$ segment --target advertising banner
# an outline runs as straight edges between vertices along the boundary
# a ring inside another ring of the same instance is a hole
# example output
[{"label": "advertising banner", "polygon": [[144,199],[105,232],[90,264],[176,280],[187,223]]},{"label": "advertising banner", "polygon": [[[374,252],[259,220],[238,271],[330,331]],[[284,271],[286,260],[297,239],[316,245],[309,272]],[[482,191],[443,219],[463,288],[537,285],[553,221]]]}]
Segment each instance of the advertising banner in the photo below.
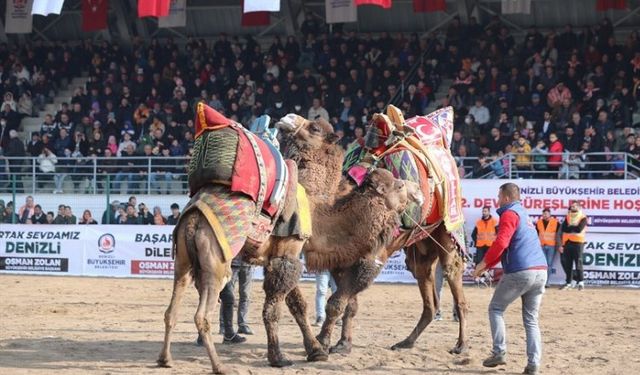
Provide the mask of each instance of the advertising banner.
[{"label": "advertising banner", "polygon": [[20,273],[45,274],[82,275],[83,271],[84,240],[81,227],[58,225],[39,226],[31,225],[15,225],[3,224],[0,233],[0,272],[15,272]]},{"label": "advertising banner", "polygon": [[173,261],[171,257],[172,226],[142,226],[104,225],[102,226],[89,226],[85,228],[86,236],[84,274],[92,276],[125,276],[130,277],[173,276]]}]

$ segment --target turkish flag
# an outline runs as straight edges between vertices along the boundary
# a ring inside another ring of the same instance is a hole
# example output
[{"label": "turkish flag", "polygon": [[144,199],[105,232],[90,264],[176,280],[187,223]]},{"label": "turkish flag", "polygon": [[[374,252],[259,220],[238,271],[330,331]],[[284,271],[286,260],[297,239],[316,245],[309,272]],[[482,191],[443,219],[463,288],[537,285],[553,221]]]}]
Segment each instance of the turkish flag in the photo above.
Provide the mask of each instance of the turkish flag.
[{"label": "turkish flag", "polygon": [[446,0],[413,0],[413,6],[414,12],[419,13],[425,13],[442,11],[446,11]]},{"label": "turkish flag", "polygon": [[390,0],[355,0],[355,4],[358,6],[365,5],[375,5],[387,9],[391,8],[392,4],[391,5],[392,1]]},{"label": "turkish flag", "polygon": [[108,0],[82,0],[82,30],[86,32],[101,30],[108,28],[107,20],[108,16]]},{"label": "turkish flag", "polygon": [[241,26],[243,27],[262,26],[266,26],[270,24],[270,12],[264,11],[244,13],[244,1],[242,1],[242,10],[243,10],[241,18]]},{"label": "turkish flag", "polygon": [[599,11],[606,11],[612,9],[619,10],[623,10],[628,9],[626,0],[597,0],[596,6],[596,10]]},{"label": "turkish flag", "polygon": [[170,4],[170,0],[138,0],[138,18],[153,16],[151,17],[165,17],[169,15]]}]

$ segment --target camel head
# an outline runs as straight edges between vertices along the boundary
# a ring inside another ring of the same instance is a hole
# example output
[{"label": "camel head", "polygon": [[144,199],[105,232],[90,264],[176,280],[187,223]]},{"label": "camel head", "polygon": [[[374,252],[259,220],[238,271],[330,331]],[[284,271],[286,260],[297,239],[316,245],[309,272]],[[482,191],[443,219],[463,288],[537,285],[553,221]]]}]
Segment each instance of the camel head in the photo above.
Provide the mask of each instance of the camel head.
[{"label": "camel head", "polygon": [[340,147],[335,144],[338,140],[338,136],[334,132],[332,125],[325,120],[320,118],[315,120],[308,120],[296,114],[287,114],[276,123],[276,127],[281,130],[285,138],[286,148],[301,149],[309,148],[314,149],[329,148],[330,149]]},{"label": "camel head", "polygon": [[402,213],[411,201],[422,201],[423,197],[418,187],[409,185],[413,184],[406,181],[394,178],[392,173],[384,169],[377,168],[370,173],[362,186],[373,193],[383,198],[387,209],[391,210],[398,213]]}]

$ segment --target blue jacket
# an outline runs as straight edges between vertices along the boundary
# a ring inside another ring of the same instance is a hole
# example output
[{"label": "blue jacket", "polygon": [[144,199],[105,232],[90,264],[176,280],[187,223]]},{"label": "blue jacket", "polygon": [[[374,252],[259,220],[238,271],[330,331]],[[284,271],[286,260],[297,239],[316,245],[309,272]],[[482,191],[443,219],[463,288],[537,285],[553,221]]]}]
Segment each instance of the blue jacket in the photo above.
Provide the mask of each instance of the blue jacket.
[{"label": "blue jacket", "polygon": [[518,225],[512,237],[508,247],[503,253],[501,259],[502,266],[505,273],[512,273],[532,268],[537,268],[546,269],[547,265],[545,256],[541,247],[537,233],[526,211],[519,202],[513,202],[498,209],[497,213],[501,215],[508,210],[517,214],[519,218]]}]

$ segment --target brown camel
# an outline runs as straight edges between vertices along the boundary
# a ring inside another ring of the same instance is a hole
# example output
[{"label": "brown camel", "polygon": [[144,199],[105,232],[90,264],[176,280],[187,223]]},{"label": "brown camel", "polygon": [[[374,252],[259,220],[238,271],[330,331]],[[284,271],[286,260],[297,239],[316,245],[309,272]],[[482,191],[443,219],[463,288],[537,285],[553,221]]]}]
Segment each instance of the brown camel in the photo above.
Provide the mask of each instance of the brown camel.
[{"label": "brown camel", "polygon": [[[399,213],[403,211],[408,202],[407,184],[383,170],[373,172],[365,186],[350,193],[333,206],[331,200],[322,198],[322,191],[328,192],[336,189],[339,183],[342,154],[333,144],[334,138],[332,128],[323,123],[309,126],[307,131],[298,133],[297,141],[288,145],[296,149],[297,161],[307,168],[303,174],[307,178],[316,182],[317,200],[312,196],[312,216],[319,222],[339,222],[345,215],[366,222],[371,231],[366,238],[372,237],[380,239],[367,245],[370,252],[379,252],[387,246],[392,228],[398,227]],[[171,367],[172,361],[170,352],[171,334],[176,322],[177,308],[188,285],[193,280],[200,296],[198,308],[194,319],[199,333],[210,358],[214,373],[225,373],[224,368],[211,341],[212,315],[219,293],[231,276],[230,262],[225,260],[215,234],[199,210],[188,210],[181,218],[174,233],[175,265],[174,288],[170,304],[165,314],[165,340],[158,362],[160,366]],[[280,367],[292,364],[280,351],[277,332],[281,301],[285,300],[288,307],[301,329],[308,361],[327,360],[327,354],[312,334],[306,314],[306,304],[298,287],[298,283],[302,270],[299,257],[304,241],[296,237],[278,237],[272,236],[248,257],[255,259],[263,259],[265,270],[264,288],[266,294],[263,316],[268,339],[268,359],[272,366]],[[209,185],[200,190],[213,195],[229,196],[228,187],[221,185]],[[323,223],[313,230],[317,241],[331,234],[334,228]],[[336,249],[344,247],[348,238],[344,238],[327,249],[335,253]],[[365,201],[377,202],[366,210],[362,210]],[[253,202],[246,196],[245,201]],[[291,210],[285,207],[284,212]]]},{"label": "brown camel", "polygon": [[[450,286],[459,320],[459,331],[457,343],[450,352],[456,354],[462,353],[467,349],[466,328],[466,315],[468,308],[462,286],[462,278],[464,262],[459,254],[457,245],[449,233],[443,228],[445,224],[441,223],[433,228],[430,236],[405,250],[407,266],[417,280],[423,302],[423,310],[417,325],[408,337],[392,346],[392,349],[411,348],[420,335],[432,320],[439,306],[438,298],[435,292],[435,273],[436,261],[439,261]],[[336,322],[342,313],[342,335],[337,344],[330,349],[333,353],[350,353],[352,346],[353,319],[358,309],[357,295],[371,285],[390,256],[404,246],[409,237],[408,232],[404,232],[382,251],[375,256],[370,255],[362,257],[349,267],[345,267],[338,262],[319,264],[310,263],[309,268],[313,270],[330,270],[337,284],[337,290],[329,299],[326,309],[326,318],[320,333],[317,337],[323,347],[328,349],[331,341],[331,335]],[[286,139],[299,138],[312,126],[312,122],[295,115],[286,115],[278,124],[280,129],[287,133]],[[351,183],[343,179],[333,192],[338,197],[354,187]],[[313,184],[303,178],[305,174],[305,164],[299,163],[301,177],[299,181],[305,188]],[[309,253],[309,243],[305,248],[305,252]],[[332,193],[326,192],[326,196]]]}]

